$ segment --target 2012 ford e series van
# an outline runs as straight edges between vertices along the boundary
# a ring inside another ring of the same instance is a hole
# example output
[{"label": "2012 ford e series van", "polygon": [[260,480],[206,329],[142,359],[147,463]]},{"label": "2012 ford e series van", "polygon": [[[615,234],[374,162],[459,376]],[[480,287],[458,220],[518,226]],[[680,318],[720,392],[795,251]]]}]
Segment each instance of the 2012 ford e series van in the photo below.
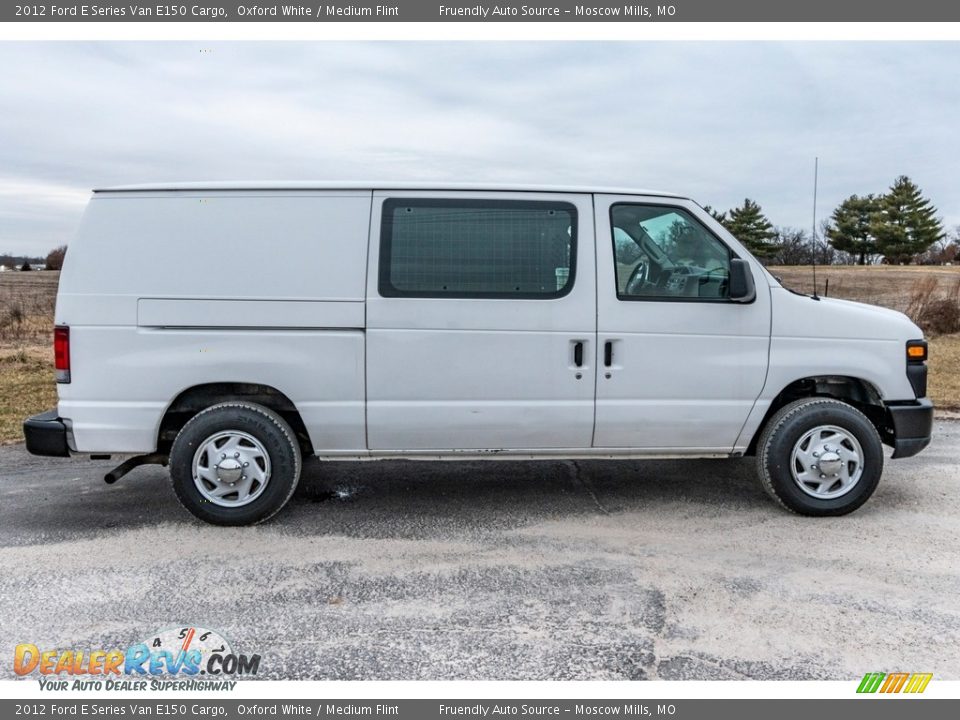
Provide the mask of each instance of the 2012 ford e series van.
[{"label": "2012 ford e series van", "polygon": [[734,237],[691,199],[665,193],[577,188],[421,184],[210,183],[130,186],[95,191],[62,271],[56,310],[55,350],[59,400],[57,409],[24,421],[27,448],[38,455],[133,455],[106,477],[110,482],[142,462],[168,463],[175,493],[190,513],[215,524],[240,525],[263,521],[285,505],[298,483],[303,455],[329,459],[379,459],[733,457],[754,454],[762,486],[782,507],[807,515],[840,515],[860,507],[878,486],[887,443],[894,458],[913,456],[929,443],[934,409],[925,395],[927,347],[918,328],[901,313],[857,303],[801,295],[784,288]]}]

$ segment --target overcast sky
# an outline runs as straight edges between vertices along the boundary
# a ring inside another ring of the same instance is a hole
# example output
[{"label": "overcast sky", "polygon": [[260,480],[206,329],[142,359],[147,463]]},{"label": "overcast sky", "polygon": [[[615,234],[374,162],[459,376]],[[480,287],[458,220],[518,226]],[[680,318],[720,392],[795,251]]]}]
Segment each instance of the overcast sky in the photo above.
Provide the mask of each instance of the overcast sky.
[{"label": "overcast sky", "polygon": [[40,254],[71,239],[91,187],[138,182],[233,179],[437,179],[609,185],[672,190],[725,210],[749,197],[758,201],[775,224],[810,227],[813,157],[820,155],[820,217],[851,193],[883,192],[899,174],[909,174],[932,200],[950,228],[960,222],[960,44],[818,43],[238,43],[47,43],[0,43],[0,252]]}]

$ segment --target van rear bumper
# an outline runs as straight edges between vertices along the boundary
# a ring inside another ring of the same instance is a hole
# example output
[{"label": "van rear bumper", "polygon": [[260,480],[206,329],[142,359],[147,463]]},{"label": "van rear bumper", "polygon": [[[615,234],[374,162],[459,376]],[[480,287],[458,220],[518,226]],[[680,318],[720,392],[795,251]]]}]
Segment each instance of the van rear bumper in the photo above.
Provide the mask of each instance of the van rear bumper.
[{"label": "van rear bumper", "polygon": [[59,417],[56,409],[54,409],[29,418],[23,422],[23,426],[26,448],[32,455],[60,457],[70,457],[70,452],[67,440],[67,427]]},{"label": "van rear bumper", "polygon": [[930,442],[931,438],[934,413],[933,403],[927,398],[921,398],[913,402],[890,404],[886,405],[894,428],[893,459],[908,457],[915,455],[925,448]]}]

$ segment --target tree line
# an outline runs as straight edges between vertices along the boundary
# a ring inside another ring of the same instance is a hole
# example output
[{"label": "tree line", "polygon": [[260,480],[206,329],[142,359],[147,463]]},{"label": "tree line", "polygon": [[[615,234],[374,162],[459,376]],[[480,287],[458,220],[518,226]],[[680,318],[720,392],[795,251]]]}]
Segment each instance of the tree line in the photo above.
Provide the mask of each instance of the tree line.
[{"label": "tree line", "polygon": [[17,269],[25,271],[29,271],[35,266],[44,265],[47,270],[61,270],[67,249],[66,245],[62,245],[49,252],[45,258],[41,257],[32,257],[7,253],[0,254],[0,265],[9,269]]},{"label": "tree line", "polygon": [[[830,264],[937,264],[960,262],[960,225],[949,236],[933,205],[909,177],[900,175],[884,194],[850,195],[818,227],[813,243],[807,230],[793,227],[774,226],[758,203],[748,198],[739,206],[721,213],[708,205],[704,208],[755,255],[767,264],[782,265],[806,264],[812,261],[815,253],[817,263]],[[39,264],[41,259],[0,254],[0,265],[30,269],[30,264]],[[46,269],[60,270],[67,246],[61,246],[50,251],[45,260]]]},{"label": "tree line", "polygon": [[940,264],[960,260],[960,225],[949,236],[932,203],[908,176],[899,176],[884,194],[850,195],[820,225],[811,244],[809,232],[798,228],[775,226],[763,212],[759,204],[748,198],[738,207],[722,213],[706,205],[707,211],[760,259],[769,264],[802,264],[811,262],[815,251],[817,263],[834,264],[873,264],[880,262],[895,264]]}]

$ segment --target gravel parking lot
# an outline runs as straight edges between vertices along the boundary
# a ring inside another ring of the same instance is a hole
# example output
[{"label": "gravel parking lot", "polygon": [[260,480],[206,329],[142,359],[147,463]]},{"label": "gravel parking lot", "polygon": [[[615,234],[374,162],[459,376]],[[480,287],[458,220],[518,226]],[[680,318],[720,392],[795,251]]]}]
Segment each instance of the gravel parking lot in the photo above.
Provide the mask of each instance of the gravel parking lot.
[{"label": "gravel parking lot", "polygon": [[[161,467],[140,468],[111,488],[100,478],[115,463],[33,458],[20,446],[0,447],[0,654],[11,659],[16,642],[63,648],[123,648],[162,628],[188,623],[221,630],[239,652],[262,654],[261,677],[289,679],[853,679],[868,671],[925,671],[944,679],[960,679],[960,423],[940,421],[931,447],[915,459],[891,462],[873,500],[846,518],[812,519],[788,515],[768,500],[754,477],[752,461],[545,462],[308,464],[301,486],[288,508],[267,525],[248,529],[203,526],[179,507]],[[4,661],[0,676],[12,677],[11,663]]]}]

